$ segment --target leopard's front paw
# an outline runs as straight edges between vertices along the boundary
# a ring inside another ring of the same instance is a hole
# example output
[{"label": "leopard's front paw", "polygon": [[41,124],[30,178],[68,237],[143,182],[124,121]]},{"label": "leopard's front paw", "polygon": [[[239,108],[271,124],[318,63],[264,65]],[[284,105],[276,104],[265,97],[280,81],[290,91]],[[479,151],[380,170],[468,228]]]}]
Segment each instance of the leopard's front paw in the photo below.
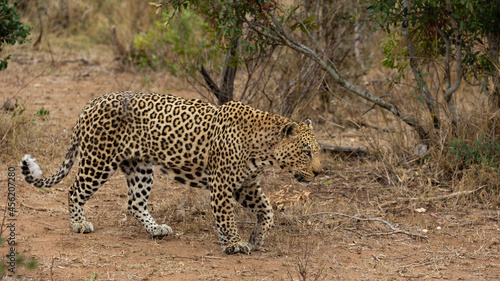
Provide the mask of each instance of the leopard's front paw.
[{"label": "leopard's front paw", "polygon": [[232,254],[242,253],[243,254],[250,254],[251,248],[250,244],[246,242],[241,241],[236,243],[224,246],[223,245],[223,249],[224,253],[229,255]]},{"label": "leopard's front paw", "polygon": [[154,237],[158,237],[158,238],[170,235],[173,231],[170,226],[169,226],[165,224],[161,224],[163,225],[158,225],[153,227],[150,232],[150,234]]},{"label": "leopard's front paw", "polygon": [[70,223],[70,228],[73,232],[78,233],[90,233],[94,232],[94,228],[92,223],[85,221],[84,221],[80,223]]}]

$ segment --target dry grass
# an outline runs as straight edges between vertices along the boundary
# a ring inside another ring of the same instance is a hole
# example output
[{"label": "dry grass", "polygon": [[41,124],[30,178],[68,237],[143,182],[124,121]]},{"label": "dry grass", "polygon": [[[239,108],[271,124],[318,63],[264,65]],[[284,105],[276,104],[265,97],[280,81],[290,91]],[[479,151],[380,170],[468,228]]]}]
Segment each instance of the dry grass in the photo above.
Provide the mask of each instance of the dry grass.
[{"label": "dry grass", "polygon": [[13,117],[13,111],[8,111],[0,110],[0,155],[5,156],[18,156],[22,151],[29,150],[35,150],[36,144],[33,139],[41,135],[42,132],[41,127],[37,126],[35,117],[27,114],[28,113]]},{"label": "dry grass", "polygon": [[[19,6],[22,15],[25,20],[25,23],[35,27],[32,32],[33,44],[42,32],[42,50],[48,48],[47,41],[66,43],[71,42],[60,39],[70,36],[75,40],[74,34],[87,38],[91,44],[98,43],[109,44],[111,41],[111,27],[116,27],[119,38],[128,44],[136,34],[148,28],[155,19],[152,14],[155,8],[146,1],[139,2],[130,0],[124,1],[115,0],[107,1],[86,1],[82,0],[74,1],[23,1]],[[87,49],[89,45],[80,43],[71,46]],[[57,36],[49,39],[43,37],[49,34]]]}]

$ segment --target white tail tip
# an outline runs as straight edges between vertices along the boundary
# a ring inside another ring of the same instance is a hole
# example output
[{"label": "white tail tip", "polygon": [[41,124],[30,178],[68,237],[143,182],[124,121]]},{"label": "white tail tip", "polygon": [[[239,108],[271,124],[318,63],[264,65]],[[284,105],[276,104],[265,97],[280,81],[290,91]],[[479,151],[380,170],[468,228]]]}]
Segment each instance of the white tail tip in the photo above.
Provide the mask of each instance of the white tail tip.
[{"label": "white tail tip", "polygon": [[22,159],[22,161],[26,161],[28,167],[33,178],[37,178],[41,177],[42,173],[42,172],[35,158],[34,158],[30,155],[25,155]]}]

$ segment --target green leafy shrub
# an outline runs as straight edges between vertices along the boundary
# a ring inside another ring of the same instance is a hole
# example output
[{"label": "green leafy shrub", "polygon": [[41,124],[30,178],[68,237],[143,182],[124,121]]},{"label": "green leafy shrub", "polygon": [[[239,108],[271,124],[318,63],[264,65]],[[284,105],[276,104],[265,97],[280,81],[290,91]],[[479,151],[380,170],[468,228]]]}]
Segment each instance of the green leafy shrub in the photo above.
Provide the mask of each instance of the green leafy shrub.
[{"label": "green leafy shrub", "polygon": [[498,168],[500,167],[500,143],[497,141],[492,139],[486,138],[484,133],[479,139],[475,141],[471,144],[467,144],[464,140],[460,138],[456,138],[451,140],[450,150],[450,154],[455,157],[457,162],[462,165],[471,166],[469,165],[479,164],[484,165],[489,167]]},{"label": "green leafy shrub", "polygon": [[[5,44],[13,45],[17,43],[22,44],[27,41],[26,37],[30,34],[30,27],[22,24],[20,21],[20,17],[17,11],[16,7],[19,1],[15,1],[11,7],[8,0],[0,0],[0,52],[2,51]],[[7,61],[10,57],[10,54],[4,58],[0,58],[0,70],[3,70],[7,68]]]},{"label": "green leafy shrub", "polygon": [[[200,16],[189,10],[185,9],[175,14],[172,12],[163,12],[160,20],[156,22],[154,26],[147,31],[135,36],[133,43],[133,51],[131,59],[138,67],[157,69],[164,68],[176,75],[179,71],[179,63],[184,66],[190,71],[194,71],[195,68],[208,62],[217,62],[219,52],[217,46],[213,44],[209,37],[211,33],[209,27]],[[164,22],[176,21],[165,28]]]}]

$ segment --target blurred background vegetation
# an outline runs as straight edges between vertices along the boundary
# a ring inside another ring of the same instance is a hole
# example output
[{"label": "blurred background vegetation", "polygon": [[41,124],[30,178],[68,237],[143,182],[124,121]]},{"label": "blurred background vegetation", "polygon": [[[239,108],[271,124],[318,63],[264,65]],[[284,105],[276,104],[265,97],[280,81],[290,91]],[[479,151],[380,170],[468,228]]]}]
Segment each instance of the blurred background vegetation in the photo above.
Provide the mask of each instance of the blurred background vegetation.
[{"label": "blurred background vegetation", "polygon": [[469,189],[485,184],[487,198],[498,198],[498,163],[500,148],[498,143],[500,98],[499,66],[500,8],[497,1],[475,0],[467,1],[407,0],[361,1],[332,0],[300,1],[255,0],[239,1],[168,1],[158,2],[123,0],[20,0],[17,6],[23,24],[31,27],[31,42],[27,48],[38,50],[49,50],[54,42],[68,48],[89,49],[96,45],[103,45],[111,49],[119,66],[115,71],[165,71],[184,79],[209,102],[220,103],[234,99],[268,111],[297,119],[313,118],[321,140],[332,140],[338,132],[354,131],[360,133],[363,145],[386,168],[377,172],[389,184],[398,179],[399,168],[420,167],[431,180],[431,188],[440,187],[446,190]]}]

